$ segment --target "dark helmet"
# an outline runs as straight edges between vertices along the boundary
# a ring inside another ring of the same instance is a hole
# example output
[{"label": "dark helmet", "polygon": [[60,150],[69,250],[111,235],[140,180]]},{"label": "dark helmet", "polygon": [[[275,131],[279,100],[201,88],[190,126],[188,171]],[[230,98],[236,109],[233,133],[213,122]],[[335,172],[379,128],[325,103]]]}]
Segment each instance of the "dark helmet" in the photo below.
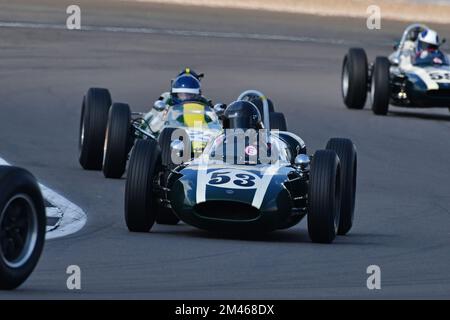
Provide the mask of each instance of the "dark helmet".
[{"label": "dark helmet", "polygon": [[223,129],[261,129],[262,125],[261,115],[259,111],[256,106],[252,103],[248,101],[235,101],[228,106],[225,111],[223,115]]},{"label": "dark helmet", "polygon": [[173,81],[171,91],[172,98],[178,103],[180,102],[192,100],[198,100],[201,96],[201,89],[200,80],[189,74],[185,74],[178,77]]}]

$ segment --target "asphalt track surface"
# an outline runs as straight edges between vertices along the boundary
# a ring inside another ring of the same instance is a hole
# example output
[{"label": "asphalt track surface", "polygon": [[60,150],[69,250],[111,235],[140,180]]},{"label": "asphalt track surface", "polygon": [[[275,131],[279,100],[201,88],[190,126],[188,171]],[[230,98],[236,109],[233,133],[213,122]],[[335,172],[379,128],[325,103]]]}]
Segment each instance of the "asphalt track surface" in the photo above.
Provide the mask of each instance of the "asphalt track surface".
[{"label": "asphalt track surface", "polygon": [[[367,107],[362,111],[350,111],[344,107],[340,94],[340,71],[342,58],[349,46],[365,46],[371,60],[377,55],[387,55],[405,25],[400,23],[383,22],[381,31],[369,31],[361,19],[325,18],[248,11],[196,9],[157,5],[98,1],[81,1],[82,25],[100,27],[145,28],[138,32],[96,30],[84,31],[64,31],[66,1],[2,1],[0,5],[0,21],[7,26],[0,28],[0,155],[8,161],[31,170],[42,182],[80,206],[88,215],[87,225],[75,235],[48,241],[37,269],[23,286],[14,292],[0,292],[0,298],[232,298],[450,298],[450,147],[449,143],[450,115],[447,109],[416,110],[393,108],[388,117],[375,117]],[[217,101],[230,102],[246,89],[259,89],[275,101],[277,109],[287,116],[289,129],[303,137],[310,152],[324,147],[329,136],[350,137],[357,145],[359,161],[356,219],[351,233],[329,245],[312,244],[308,238],[306,223],[259,238],[231,239],[204,232],[183,224],[171,227],[156,225],[149,234],[132,234],[127,231],[123,216],[124,180],[105,180],[100,172],[83,171],[77,161],[77,141],[81,99],[88,87],[97,86],[109,87],[115,101],[129,102],[134,110],[147,110],[157,95],[168,88],[170,79],[185,65],[206,73],[203,92]],[[76,292],[66,289],[66,267],[77,264],[82,269],[82,289]],[[366,289],[366,268],[370,265],[381,266],[382,290]],[[8,26],[11,21],[42,24],[40,28]],[[296,38],[290,40],[270,39],[267,34]],[[443,34],[449,34],[450,26],[434,26]],[[191,34],[170,33],[166,30],[196,31]],[[249,40],[249,33],[267,36]],[[42,25],[57,25],[61,28],[46,27]]]}]

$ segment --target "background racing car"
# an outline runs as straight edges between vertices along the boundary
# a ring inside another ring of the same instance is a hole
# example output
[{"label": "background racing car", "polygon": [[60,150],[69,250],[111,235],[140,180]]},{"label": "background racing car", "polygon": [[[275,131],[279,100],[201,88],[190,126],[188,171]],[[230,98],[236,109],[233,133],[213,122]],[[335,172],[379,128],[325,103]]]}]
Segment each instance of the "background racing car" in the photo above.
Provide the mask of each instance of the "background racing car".
[{"label": "background racing car", "polygon": [[[402,107],[413,107],[418,108],[441,107],[450,108],[450,68],[447,56],[442,53],[439,49],[440,44],[444,43],[446,39],[440,40],[436,32],[421,24],[412,24],[406,28],[399,43],[394,47],[395,51],[388,57],[376,57],[375,62],[368,67],[366,52],[360,48],[351,48],[344,58],[342,72],[342,94],[344,102],[349,109],[363,109],[366,101],[367,93],[369,91],[372,110],[376,115],[386,115],[390,104]],[[423,48],[422,43],[429,47]]]},{"label": "background racing car", "polygon": [[[313,242],[331,243],[337,234],[345,235],[351,228],[353,223],[356,185],[357,157],[355,146],[350,140],[337,138],[330,139],[325,150],[319,150],[311,157],[306,154],[305,144],[297,135],[284,131],[265,130],[266,139],[264,145],[273,152],[278,151],[275,163],[263,163],[259,160],[238,163],[214,156],[227,139],[234,139],[222,134],[210,141],[202,155],[196,159],[168,167],[164,162],[165,155],[181,152],[183,143],[175,140],[165,146],[154,139],[139,140],[132,150],[126,184],[125,197],[125,219],[128,229],[133,232],[148,232],[161,214],[170,214],[198,228],[220,232],[257,233],[288,228],[296,224],[308,214],[308,232]],[[252,128],[251,127],[230,125],[234,118],[254,119],[260,117],[259,112],[252,113],[255,106],[247,103],[250,96],[257,96],[267,102],[265,96],[256,91],[249,91],[242,94],[236,102],[227,107],[224,117],[224,129]],[[265,126],[270,128],[268,103],[265,101],[263,110],[265,114]],[[250,115],[241,117],[245,112]]]}]

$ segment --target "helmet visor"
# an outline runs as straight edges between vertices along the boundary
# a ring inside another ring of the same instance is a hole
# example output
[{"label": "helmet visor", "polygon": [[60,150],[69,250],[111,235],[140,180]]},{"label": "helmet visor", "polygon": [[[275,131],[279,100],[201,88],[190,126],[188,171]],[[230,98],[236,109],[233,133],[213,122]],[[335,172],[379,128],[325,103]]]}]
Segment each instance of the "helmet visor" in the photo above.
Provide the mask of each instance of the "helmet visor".
[{"label": "helmet visor", "polygon": [[197,100],[199,96],[198,94],[191,93],[187,93],[183,92],[181,93],[176,93],[175,96],[178,100],[182,101],[186,101]]},{"label": "helmet visor", "polygon": [[424,50],[433,51],[437,50],[439,47],[440,46],[431,44],[421,41],[419,43],[419,48],[422,52]]},{"label": "helmet visor", "polygon": [[245,129],[256,128],[256,122],[254,121],[252,121],[252,119],[248,117],[231,117],[227,120],[229,121],[228,124],[229,128],[231,128],[238,129],[236,128]]}]

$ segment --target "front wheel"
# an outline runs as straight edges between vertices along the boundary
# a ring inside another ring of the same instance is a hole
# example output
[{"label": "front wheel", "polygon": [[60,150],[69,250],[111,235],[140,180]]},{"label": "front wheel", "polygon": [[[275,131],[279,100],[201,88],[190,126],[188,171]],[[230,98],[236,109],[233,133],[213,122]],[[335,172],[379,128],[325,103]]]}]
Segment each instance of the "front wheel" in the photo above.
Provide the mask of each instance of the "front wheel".
[{"label": "front wheel", "polygon": [[[158,142],[161,149],[161,154],[162,164],[165,168],[163,178],[162,180],[167,182],[171,170],[178,166],[174,162],[172,158],[172,150],[171,146],[174,139],[183,139],[184,149],[190,156],[191,150],[191,146],[187,132],[179,128],[169,127],[165,127],[161,132],[158,138]],[[179,223],[180,220],[173,212],[172,208],[166,207],[161,205],[159,208],[157,218],[156,216],[156,221],[158,224],[171,225],[175,225]],[[165,184],[164,187],[168,187]]]},{"label": "front wheel", "polygon": [[340,161],[341,175],[341,190],[342,198],[341,196],[340,218],[338,232],[339,235],[344,235],[348,233],[353,225],[355,202],[357,170],[357,154],[355,146],[351,140],[342,138],[331,138],[327,144],[326,149],[334,151],[338,156]]},{"label": "front wheel", "polygon": [[149,232],[154,223],[158,213],[158,207],[157,198],[154,192],[153,187],[157,177],[161,164],[161,151],[156,140],[150,139],[148,140],[138,140],[135,145],[132,151],[130,160],[125,189],[125,219],[128,229],[133,232]]},{"label": "front wheel", "polygon": [[314,153],[311,165],[308,201],[308,218],[307,220],[309,236],[313,242],[324,243],[331,243],[335,238],[339,224],[340,202],[341,197],[340,178],[340,168],[339,159],[335,152],[330,150],[319,150]]},{"label": "front wheel", "polygon": [[109,111],[109,115],[104,146],[103,173],[106,178],[121,178],[125,171],[130,145],[133,141],[131,129],[131,112],[128,104],[118,103],[114,103]]},{"label": "front wheel", "polygon": [[388,111],[389,106],[390,94],[390,64],[389,60],[385,57],[377,57],[374,64],[371,82],[371,94],[370,92],[373,113],[377,115],[386,115]]},{"label": "front wheel", "polygon": [[44,245],[46,228],[46,216],[44,203],[39,186],[35,179],[28,171],[18,168],[6,166],[0,166],[0,290],[11,290],[21,285],[33,271],[40,257]]}]

